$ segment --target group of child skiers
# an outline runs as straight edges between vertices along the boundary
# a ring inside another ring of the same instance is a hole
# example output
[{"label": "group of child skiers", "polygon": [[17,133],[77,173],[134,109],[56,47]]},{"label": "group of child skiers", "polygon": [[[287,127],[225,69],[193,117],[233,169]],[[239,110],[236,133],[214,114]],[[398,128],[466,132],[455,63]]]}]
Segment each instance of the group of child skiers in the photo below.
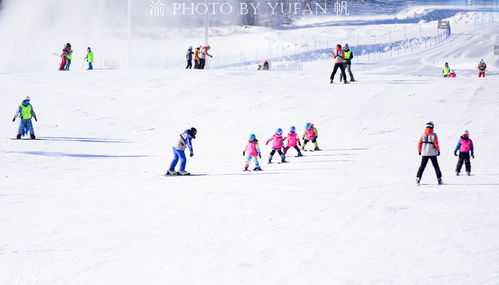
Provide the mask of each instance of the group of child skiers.
[{"label": "group of child skiers", "polygon": [[[73,54],[73,50],[71,48],[71,44],[67,43],[63,49],[62,51],[61,58],[61,62],[59,68],[59,70],[65,70],[69,71],[72,59]],[[90,47],[87,48],[87,53],[84,59],[88,64],[88,66],[87,70],[93,70],[94,55]]]},{"label": "group of child skiers", "polygon": [[[306,144],[310,141],[314,143],[314,151],[318,151],[320,150],[317,142],[318,132],[312,123],[306,123],[305,130],[302,136],[303,144],[302,144],[294,126],[291,126],[287,136],[283,136],[283,130],[279,127],[274,134],[266,141],[266,145],[271,144],[271,149],[268,160],[268,164],[272,163],[273,156],[278,153],[282,163],[286,163],[286,155],[290,148],[294,148],[297,152],[296,158],[303,156],[302,151],[305,151]],[[262,157],[260,148],[255,134],[250,134],[245,150],[243,151],[243,155],[246,159],[244,167],[244,171],[249,171],[249,165],[253,159],[255,166],[253,170],[258,171],[262,170],[258,159]],[[285,145],[285,140],[288,143]]]},{"label": "group of child skiers", "polygon": [[193,51],[193,47],[189,45],[186,55],[187,64],[186,69],[192,69],[193,65],[192,64],[193,59],[194,61],[194,69],[204,69],[206,65],[206,60],[208,56],[213,57],[210,53],[209,55],[209,50],[211,49],[210,45],[205,45],[207,46],[200,46],[196,47],[195,51]]},{"label": "group of child skiers", "polygon": [[[421,181],[422,175],[429,160],[431,161],[436,173],[438,184],[443,184],[441,171],[438,163],[437,156],[440,156],[440,149],[437,135],[434,131],[434,122],[428,122],[423,135],[419,138],[418,147],[419,156],[422,156],[421,164],[416,175],[416,183],[419,185]],[[470,157],[474,159],[474,149],[473,142],[469,137],[469,131],[465,130],[461,135],[454,150],[454,155],[459,157],[455,171],[456,176],[460,175],[463,164],[465,165],[466,175],[471,176],[471,166]]]},{"label": "group of child skiers", "polygon": [[[456,77],[456,74],[454,70],[450,68],[448,63],[446,62],[444,65],[442,72],[442,76],[444,77],[448,77],[452,78]],[[483,59],[482,58],[477,67],[478,71],[478,77],[485,77],[485,73],[487,68],[487,66]]]}]

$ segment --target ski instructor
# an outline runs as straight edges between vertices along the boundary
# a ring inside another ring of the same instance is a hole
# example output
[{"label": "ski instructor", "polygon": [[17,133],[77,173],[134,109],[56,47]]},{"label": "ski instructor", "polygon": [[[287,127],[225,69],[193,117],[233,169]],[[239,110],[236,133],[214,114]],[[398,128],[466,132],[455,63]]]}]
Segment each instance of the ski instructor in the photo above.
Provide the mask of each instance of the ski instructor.
[{"label": "ski instructor", "polygon": [[[194,127],[184,131],[181,135],[177,143],[172,147],[173,151],[174,157],[170,165],[170,167],[166,174],[167,175],[190,175],[190,173],[185,170],[187,160],[185,153],[186,148],[188,147],[190,151],[190,157],[194,156],[192,144],[192,139],[196,138],[197,131]],[[180,168],[178,172],[175,171],[175,168],[179,160],[180,158]]]},{"label": "ski instructor", "polygon": [[332,73],[330,77],[330,83],[333,84],[334,78],[338,68],[340,68],[341,72],[340,79],[342,78],[344,79],[344,83],[347,84],[348,83],[346,79],[345,70],[344,60],[345,54],[340,44],[338,44],[335,51],[333,51],[333,57],[335,62],[334,67]]},{"label": "ski instructor", "polygon": [[420,138],[418,144],[418,151],[420,156],[422,156],[422,161],[416,176],[416,182],[419,186],[421,179],[422,175],[429,160],[431,160],[436,173],[438,184],[442,184],[442,174],[438,162],[437,158],[440,154],[440,149],[437,134],[433,132],[434,126],[434,122],[428,122],[425,129],[424,134]]},{"label": "ski instructor", "polygon": [[22,102],[19,106],[18,110],[12,120],[14,122],[18,116],[20,119],[20,123],[16,139],[21,139],[21,137],[30,133],[30,139],[36,139],[35,135],[31,118],[34,118],[37,122],[37,118],[33,108],[30,102],[30,98],[28,95]]}]

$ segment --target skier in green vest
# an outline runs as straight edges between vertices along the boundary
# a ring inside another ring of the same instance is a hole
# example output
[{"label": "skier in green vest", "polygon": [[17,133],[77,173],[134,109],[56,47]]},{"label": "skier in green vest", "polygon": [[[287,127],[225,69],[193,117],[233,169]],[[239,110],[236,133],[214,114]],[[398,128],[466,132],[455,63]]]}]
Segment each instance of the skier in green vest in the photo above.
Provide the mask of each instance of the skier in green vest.
[{"label": "skier in green vest", "polygon": [[[351,82],[355,82],[355,80],[353,74],[351,70],[351,66],[353,57],[353,53],[349,48],[348,44],[345,44],[344,49],[345,58],[344,56],[345,62],[345,68],[346,70],[349,74],[350,80]],[[346,73],[345,76],[344,80],[346,81]]]},{"label": "skier in green vest", "polygon": [[442,71],[443,78],[444,77],[449,77],[450,72],[451,74],[451,69],[448,64],[447,62],[446,62]]},{"label": "skier in green vest", "polygon": [[24,101],[21,104],[12,121],[14,122],[18,116],[22,119],[19,126],[18,133],[16,138],[21,140],[21,136],[26,135],[29,131],[31,139],[35,139],[35,135],[31,118],[34,118],[37,122],[37,118],[33,108],[30,102],[30,98],[28,95]]},{"label": "skier in green vest", "polygon": [[88,63],[88,69],[86,70],[93,70],[94,55],[92,51],[91,52],[91,47],[88,47],[87,50],[87,54],[85,58],[85,59]]}]

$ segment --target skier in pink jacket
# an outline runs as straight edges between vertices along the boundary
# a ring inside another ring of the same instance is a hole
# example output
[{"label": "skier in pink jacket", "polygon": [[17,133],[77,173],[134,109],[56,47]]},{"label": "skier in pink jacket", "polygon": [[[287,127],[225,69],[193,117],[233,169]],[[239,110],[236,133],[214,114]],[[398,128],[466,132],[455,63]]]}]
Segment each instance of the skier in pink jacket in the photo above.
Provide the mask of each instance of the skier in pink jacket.
[{"label": "skier in pink jacket", "polygon": [[250,134],[248,143],[242,155],[246,157],[246,161],[244,171],[248,171],[249,166],[250,162],[254,159],[255,163],[255,168],[252,170],[256,171],[260,171],[262,170],[259,164],[258,158],[261,158],[261,154],[257,139],[255,134]]},{"label": "skier in pink jacket", "polygon": [[298,153],[297,157],[299,157],[303,156],[299,147],[297,146],[300,145],[301,147],[301,142],[296,132],[296,129],[293,125],[290,129],[290,131],[287,136],[287,137],[284,138],[284,140],[287,140],[287,145],[284,149],[284,153],[286,156],[287,151],[292,147],[294,147]]},{"label": "skier in pink jacket", "polygon": [[267,146],[272,140],[272,151],[270,152],[270,156],[268,160],[268,164],[272,163],[272,159],[274,154],[277,152],[281,157],[281,162],[284,163],[286,162],[284,153],[282,152],[283,144],[283,139],[282,134],[283,132],[281,128],[278,128],[275,133],[266,143]]}]

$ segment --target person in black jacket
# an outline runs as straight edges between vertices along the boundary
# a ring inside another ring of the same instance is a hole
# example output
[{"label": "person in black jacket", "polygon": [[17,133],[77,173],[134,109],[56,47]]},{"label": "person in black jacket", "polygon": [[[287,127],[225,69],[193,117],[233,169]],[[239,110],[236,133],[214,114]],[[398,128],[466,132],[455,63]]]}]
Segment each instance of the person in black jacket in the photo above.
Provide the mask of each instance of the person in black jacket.
[{"label": "person in black jacket", "polygon": [[186,69],[192,69],[192,63],[193,55],[192,46],[189,46],[186,56],[187,64]]}]

